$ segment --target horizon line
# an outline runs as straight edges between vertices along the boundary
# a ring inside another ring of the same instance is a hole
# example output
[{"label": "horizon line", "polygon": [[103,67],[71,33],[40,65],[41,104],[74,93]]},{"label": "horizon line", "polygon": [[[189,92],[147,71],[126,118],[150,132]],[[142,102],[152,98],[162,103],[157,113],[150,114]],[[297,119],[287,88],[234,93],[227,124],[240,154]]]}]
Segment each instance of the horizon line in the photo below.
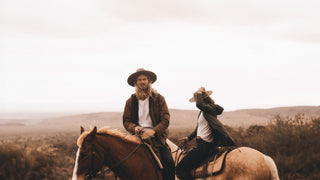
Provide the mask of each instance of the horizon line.
[{"label": "horizon line", "polygon": [[[10,110],[11,111],[4,112],[0,111],[0,114],[66,114],[85,113],[92,113],[111,112],[123,112],[123,110],[69,110],[65,111],[57,110],[50,111],[46,110],[18,110],[14,111]],[[242,108],[229,110],[225,110],[226,112],[244,110],[263,109],[273,109],[280,108],[299,107],[320,107],[320,105],[294,105],[290,106],[283,106],[265,107],[260,107],[252,108],[246,107],[248,108]],[[179,108],[169,108],[169,110],[185,110],[196,111],[199,109]]]}]

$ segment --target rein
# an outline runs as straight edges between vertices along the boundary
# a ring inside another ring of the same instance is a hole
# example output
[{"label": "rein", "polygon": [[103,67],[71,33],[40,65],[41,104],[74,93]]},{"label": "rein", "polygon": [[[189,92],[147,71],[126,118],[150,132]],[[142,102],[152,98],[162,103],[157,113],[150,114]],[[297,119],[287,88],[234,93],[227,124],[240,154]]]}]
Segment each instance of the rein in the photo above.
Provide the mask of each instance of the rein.
[{"label": "rein", "polygon": [[[142,143],[144,145],[145,145],[146,148],[147,146],[145,142],[142,138],[142,132],[138,133],[137,135]],[[157,180],[159,180],[159,177],[157,173],[157,169],[156,171],[157,168],[154,164],[153,162],[152,164],[155,171],[155,173],[157,176]],[[146,152],[148,153],[146,153],[150,161],[152,162],[152,157],[150,157],[150,153]]]},{"label": "rein", "polygon": [[[126,157],[122,159],[116,164],[111,167],[110,166],[107,170],[101,169],[101,174],[105,174],[105,173],[110,171],[118,167],[119,166],[132,156],[138,149],[141,145],[145,145],[145,143],[142,138],[141,135],[141,134],[136,135],[138,136],[141,142],[141,143],[136,146]],[[87,174],[86,179],[91,179],[95,177],[96,177],[97,172],[94,172],[93,167],[93,159],[90,166],[88,176]],[[92,153],[95,154],[96,152],[96,146],[95,144],[91,144],[94,146],[94,149]],[[147,152],[147,156],[148,156],[150,160],[152,160],[151,156],[150,158],[148,153]],[[154,166],[155,171],[156,171],[156,167]],[[106,135],[104,134],[98,134],[101,135]],[[157,178],[158,179],[159,179],[158,175]],[[114,176],[116,177],[116,175]],[[114,178],[116,179],[118,178]]]},{"label": "rein", "polygon": [[[179,161],[179,160],[184,152],[185,152],[184,147],[185,149],[185,145],[183,146],[178,146],[176,150],[171,152],[172,153],[177,153],[175,155],[174,164],[177,165],[177,164]],[[180,154],[179,151],[179,150],[181,150]]]},{"label": "rein", "polygon": [[[110,166],[108,170],[100,170],[102,174],[104,174],[109,171],[112,170],[120,165],[132,156],[142,144],[141,143],[137,145],[126,157],[121,160],[116,164],[111,167]],[[91,179],[95,177],[96,177],[96,172],[94,172],[93,167],[93,163],[94,163],[92,159],[91,164],[89,170],[89,172],[86,178],[87,179]],[[93,152],[91,153],[95,154],[96,152],[96,145],[94,144],[92,144],[94,148]],[[105,135],[103,134],[98,134],[101,135]]]},{"label": "rein", "polygon": [[126,157],[121,160],[115,165],[114,165],[111,167],[110,168],[111,170],[119,166],[120,165],[132,156],[142,144],[138,144],[133,150],[133,151],[129,153]]}]

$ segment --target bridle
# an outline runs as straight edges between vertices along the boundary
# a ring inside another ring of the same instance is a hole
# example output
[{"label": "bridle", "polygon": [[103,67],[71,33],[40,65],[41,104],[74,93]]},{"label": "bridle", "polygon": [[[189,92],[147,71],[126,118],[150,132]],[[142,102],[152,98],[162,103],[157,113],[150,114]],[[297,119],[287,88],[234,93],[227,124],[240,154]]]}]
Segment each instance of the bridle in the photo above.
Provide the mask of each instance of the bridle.
[{"label": "bridle", "polygon": [[[141,134],[137,134],[141,142],[125,157],[122,159],[116,164],[106,169],[101,168],[100,170],[96,171],[94,169],[94,158],[92,158],[87,176],[86,175],[85,179],[90,180],[97,177],[97,172],[101,171],[101,174],[104,175],[104,174],[113,170],[119,166],[132,156],[139,148],[141,145],[145,145],[145,141],[142,139]],[[178,146],[176,150],[170,153],[175,153],[176,151],[175,163],[176,165],[176,163],[183,153],[184,149],[182,146]],[[95,155],[97,149],[96,144],[92,143],[93,149],[92,154]],[[106,136],[108,136],[104,134],[100,134],[98,135]],[[179,155],[178,151],[180,150],[182,151]],[[117,179],[116,176],[115,174],[115,179]],[[150,159],[149,153],[148,156]],[[155,165],[154,168],[156,168]],[[156,178],[159,179],[159,177]]]},{"label": "bridle", "polygon": [[[142,143],[139,143],[126,157],[122,159],[116,164],[110,167],[106,171],[102,169],[95,171],[93,166],[94,164],[94,158],[92,158],[89,169],[87,176],[84,178],[90,180],[96,177],[97,176],[97,172],[101,171],[103,175],[105,173],[113,170],[119,166],[132,156],[138,149],[140,146],[144,144],[144,142],[141,137],[141,135],[138,135]],[[92,154],[96,154],[96,149],[97,149],[95,144],[93,143],[92,142],[93,149]],[[106,135],[104,134],[98,134],[101,135]]]},{"label": "bridle", "polygon": [[[96,177],[96,173],[99,171],[95,171],[94,168],[94,158],[91,159],[89,170],[88,173],[88,175],[84,178],[90,180]],[[94,147],[93,148],[92,154],[95,155],[96,153],[96,149],[97,151],[96,145],[93,143],[90,144]]]}]

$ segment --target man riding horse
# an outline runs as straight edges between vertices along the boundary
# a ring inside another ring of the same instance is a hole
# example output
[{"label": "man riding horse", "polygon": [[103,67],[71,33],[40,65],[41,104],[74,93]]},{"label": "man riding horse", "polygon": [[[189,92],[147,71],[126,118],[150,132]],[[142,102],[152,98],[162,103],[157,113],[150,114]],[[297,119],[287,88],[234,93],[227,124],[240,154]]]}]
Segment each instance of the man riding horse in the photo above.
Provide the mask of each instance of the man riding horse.
[{"label": "man riding horse", "polygon": [[160,94],[156,92],[156,90],[152,88],[151,84],[155,82],[157,78],[156,74],[150,71],[145,70],[141,68],[139,69],[128,77],[127,81],[129,85],[135,87],[135,92],[126,102],[123,115],[123,124],[126,130],[133,134],[137,134],[142,133],[142,139],[150,139],[153,147],[160,155],[160,159],[164,169],[163,168],[164,179],[171,180],[175,180],[174,163],[171,155],[171,151],[169,147],[166,142],[168,135],[168,129],[170,117],[169,111],[164,97]]}]

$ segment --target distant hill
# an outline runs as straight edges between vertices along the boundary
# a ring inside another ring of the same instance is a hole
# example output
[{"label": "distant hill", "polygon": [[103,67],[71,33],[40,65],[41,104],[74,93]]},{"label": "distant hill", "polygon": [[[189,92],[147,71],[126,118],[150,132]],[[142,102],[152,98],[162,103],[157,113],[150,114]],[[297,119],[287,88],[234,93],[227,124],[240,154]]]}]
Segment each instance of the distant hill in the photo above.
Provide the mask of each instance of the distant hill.
[{"label": "distant hill", "polygon": [[255,124],[261,125],[265,125],[269,123],[276,115],[279,115],[283,117],[287,116],[292,117],[300,113],[305,115],[305,117],[319,117],[320,115],[320,106],[297,106],[293,107],[282,107],[266,109],[246,109],[226,112],[221,115],[221,120],[226,124],[234,127],[241,126],[245,126],[243,127],[249,126]]},{"label": "distant hill", "polygon": [[0,124],[0,128],[2,126],[6,126],[6,127],[10,126],[14,127],[21,126],[25,126],[25,124],[17,122],[10,122],[8,123]]},{"label": "distant hill", "polygon": [[[0,134],[5,134],[9,133],[13,134],[30,133],[66,131],[80,131],[80,126],[82,126],[86,129],[96,126],[100,128],[104,126],[108,126],[112,128],[118,128],[123,129],[122,120],[122,112],[101,112],[97,113],[92,113],[71,115],[65,114],[31,114],[31,116],[19,114],[15,115],[15,114],[6,115],[0,114]],[[307,117],[320,117],[320,106],[297,106],[293,107],[284,107],[265,109],[247,109],[232,111],[226,111],[217,118],[224,124],[233,127],[247,127],[251,125],[265,125],[271,122],[276,115],[295,117],[294,116],[299,113],[303,114]],[[197,110],[188,110],[170,109],[171,119],[169,128],[172,130],[177,129],[181,129],[190,130],[196,128],[196,121],[199,111]]]},{"label": "distant hill", "polygon": [[51,129],[54,128],[54,129],[59,128],[65,130],[69,129],[74,130],[74,128],[79,129],[80,129],[80,126],[87,128],[95,126],[100,127],[107,126],[115,128],[121,128],[122,126],[122,112],[102,112],[100,113],[81,114],[79,115],[66,116],[55,118],[46,119],[36,125],[43,126],[44,126]]},{"label": "distant hill", "polygon": [[[298,106],[294,107],[283,107],[267,109],[247,109],[232,111],[227,111],[217,118],[224,124],[233,127],[247,127],[251,125],[265,125],[269,123],[278,114],[282,116],[288,116],[292,117],[299,113],[303,114],[307,117],[316,116],[320,116],[320,106]],[[123,128],[122,123],[122,112],[102,112],[98,113],[84,114],[45,119],[36,125],[53,129],[57,128],[67,130],[78,130],[80,126],[84,126],[86,129],[90,127],[96,126],[99,128],[105,126],[109,126],[113,128]],[[186,110],[170,109],[171,118],[170,127],[171,129],[180,128],[187,129],[191,129],[195,128],[196,124],[196,119],[199,111],[195,110]]]}]

